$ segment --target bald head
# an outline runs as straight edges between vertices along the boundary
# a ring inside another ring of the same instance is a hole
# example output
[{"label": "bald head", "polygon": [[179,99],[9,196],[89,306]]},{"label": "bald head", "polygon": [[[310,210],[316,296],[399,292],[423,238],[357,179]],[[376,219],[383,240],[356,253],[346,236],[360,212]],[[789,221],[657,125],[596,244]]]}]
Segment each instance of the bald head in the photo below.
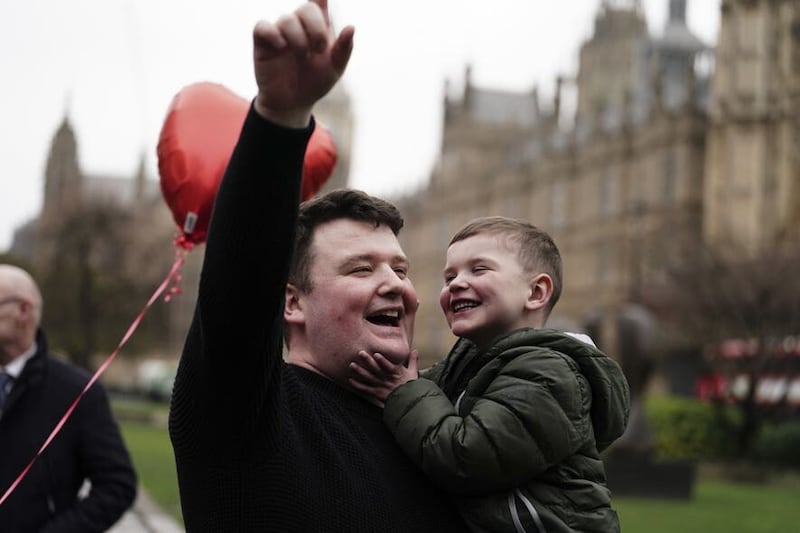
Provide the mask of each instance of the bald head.
[{"label": "bald head", "polygon": [[0,364],[6,364],[15,357],[29,348],[33,343],[41,320],[42,304],[42,296],[36,283],[26,271],[14,265],[0,264]]},{"label": "bald head", "polygon": [[36,311],[37,320],[35,325],[38,327],[41,315],[42,303],[42,297],[38,286],[32,277],[24,270],[16,266],[4,264],[0,264],[0,300],[11,297],[16,297],[26,301],[32,304]]}]

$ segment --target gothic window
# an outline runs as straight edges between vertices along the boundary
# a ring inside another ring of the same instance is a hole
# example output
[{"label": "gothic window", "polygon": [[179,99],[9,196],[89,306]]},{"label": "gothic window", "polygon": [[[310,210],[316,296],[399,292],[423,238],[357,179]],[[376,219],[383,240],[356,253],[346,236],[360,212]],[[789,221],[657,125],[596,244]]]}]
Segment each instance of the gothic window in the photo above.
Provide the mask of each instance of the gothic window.
[{"label": "gothic window", "polygon": [[796,18],[792,23],[791,28],[791,39],[792,39],[790,47],[791,51],[791,57],[793,72],[800,75],[800,18]]},{"label": "gothic window", "polygon": [[596,261],[595,282],[598,284],[602,284],[608,281],[610,266],[610,252],[609,247],[601,243],[596,246],[596,254],[595,252]]},{"label": "gothic window", "polygon": [[617,174],[610,170],[602,176],[600,184],[600,194],[598,195],[599,205],[599,212],[603,218],[609,217],[617,213],[618,209],[618,179]]},{"label": "gothic window", "polygon": [[665,206],[672,206],[675,204],[677,197],[677,159],[675,154],[673,151],[669,151],[664,157],[663,166],[663,172],[662,176],[663,182],[663,188],[662,192],[663,196],[663,202]]},{"label": "gothic window", "polygon": [[437,235],[438,249],[445,250],[447,247],[451,237],[448,230],[447,217],[440,217],[437,223],[436,228]]},{"label": "gothic window", "polygon": [[759,21],[756,13],[748,10],[741,11],[737,20],[737,41],[739,53],[755,54],[757,50],[759,34],[758,36]]},{"label": "gothic window", "polygon": [[567,197],[565,184],[560,181],[553,184],[551,195],[550,216],[550,224],[553,229],[557,229],[562,228],[565,222],[566,204]]}]

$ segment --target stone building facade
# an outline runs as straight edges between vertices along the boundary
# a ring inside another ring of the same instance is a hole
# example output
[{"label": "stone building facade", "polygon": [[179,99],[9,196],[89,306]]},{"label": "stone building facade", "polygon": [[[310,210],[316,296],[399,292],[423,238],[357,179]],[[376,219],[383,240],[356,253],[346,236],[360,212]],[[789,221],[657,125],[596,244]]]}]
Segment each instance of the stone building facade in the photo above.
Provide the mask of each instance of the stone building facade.
[{"label": "stone building facade", "polygon": [[721,24],[709,113],[704,191],[705,204],[704,235],[708,240],[737,239],[753,253],[758,253],[760,245],[778,240],[796,241],[800,233],[800,86],[800,3],[791,0],[777,1],[724,0],[721,4]]},{"label": "stone building facade", "polygon": [[[503,215],[526,219],[551,233],[563,254],[565,290],[548,325],[592,332],[611,355],[617,353],[621,319],[639,320],[641,292],[659,283],[657,270],[650,267],[664,258],[672,241],[707,243],[733,237],[752,252],[779,239],[797,239],[800,228],[800,137],[800,68],[800,4],[792,0],[722,0],[720,39],[715,48],[700,41],[686,25],[686,0],[670,0],[668,21],[659,36],[650,36],[639,1],[602,1],[591,37],[580,47],[578,73],[558,78],[554,101],[541,105],[536,90],[522,94],[475,88],[467,70],[463,96],[457,100],[446,96],[441,156],[426,188],[398,200],[407,221],[401,240],[413,263],[413,278],[421,299],[415,339],[425,365],[446,354],[453,341],[437,304],[445,251],[451,235],[466,221],[476,216]],[[561,96],[568,83],[578,92],[574,116],[565,118]]]}]

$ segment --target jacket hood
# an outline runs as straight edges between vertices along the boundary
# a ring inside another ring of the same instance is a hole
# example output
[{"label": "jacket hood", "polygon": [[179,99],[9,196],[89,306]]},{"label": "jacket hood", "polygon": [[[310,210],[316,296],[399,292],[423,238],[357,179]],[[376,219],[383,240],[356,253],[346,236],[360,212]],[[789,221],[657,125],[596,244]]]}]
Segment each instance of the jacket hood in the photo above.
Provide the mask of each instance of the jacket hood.
[{"label": "jacket hood", "polygon": [[[579,336],[550,329],[523,328],[498,338],[487,352],[476,357],[474,364],[482,365],[510,348],[517,349],[524,344],[534,349],[550,349],[568,357],[576,363],[581,373],[587,380],[591,388],[592,402],[590,413],[598,451],[604,450],[624,433],[628,422],[630,406],[630,393],[627,381],[619,364],[590,343],[579,340]],[[476,351],[475,345],[462,337],[455,345],[451,354],[461,356]]]},{"label": "jacket hood", "polygon": [[573,335],[550,329],[526,330],[518,331],[534,346],[550,348],[572,358],[588,381],[592,391],[591,417],[599,452],[605,449],[624,433],[628,422],[630,406],[630,393],[628,384],[620,365],[593,345],[578,339]]}]

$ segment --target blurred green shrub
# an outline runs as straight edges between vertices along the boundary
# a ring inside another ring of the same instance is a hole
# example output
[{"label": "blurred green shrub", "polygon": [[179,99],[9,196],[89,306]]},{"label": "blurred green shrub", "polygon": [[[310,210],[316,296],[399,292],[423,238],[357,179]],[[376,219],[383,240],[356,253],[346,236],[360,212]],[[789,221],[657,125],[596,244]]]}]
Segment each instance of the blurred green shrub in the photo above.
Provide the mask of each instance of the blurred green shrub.
[{"label": "blurred green shrub", "polygon": [[734,437],[729,425],[731,419],[735,420],[736,413],[731,410],[724,413],[724,418],[714,405],[691,398],[668,396],[650,396],[645,403],[648,421],[653,437],[654,453],[658,459],[724,460],[729,457],[734,447]]},{"label": "blurred green shrub", "polygon": [[762,430],[756,443],[754,451],[754,459],[760,463],[774,467],[800,469],[800,431],[800,422],[789,422],[781,424],[773,424],[765,426]]}]

